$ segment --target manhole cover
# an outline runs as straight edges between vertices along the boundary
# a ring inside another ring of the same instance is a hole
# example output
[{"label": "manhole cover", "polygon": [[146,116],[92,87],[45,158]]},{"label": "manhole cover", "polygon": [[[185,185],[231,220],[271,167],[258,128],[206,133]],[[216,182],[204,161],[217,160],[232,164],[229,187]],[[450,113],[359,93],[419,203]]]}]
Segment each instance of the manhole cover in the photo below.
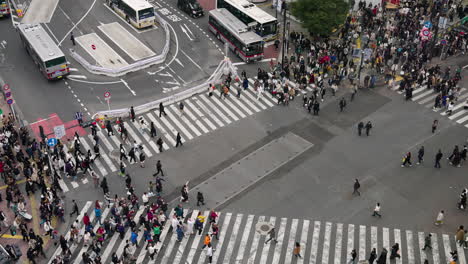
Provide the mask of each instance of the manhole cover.
[{"label": "manhole cover", "polygon": [[267,235],[269,231],[273,228],[273,225],[271,223],[267,222],[258,222],[256,226],[256,231],[258,232],[262,235]]}]

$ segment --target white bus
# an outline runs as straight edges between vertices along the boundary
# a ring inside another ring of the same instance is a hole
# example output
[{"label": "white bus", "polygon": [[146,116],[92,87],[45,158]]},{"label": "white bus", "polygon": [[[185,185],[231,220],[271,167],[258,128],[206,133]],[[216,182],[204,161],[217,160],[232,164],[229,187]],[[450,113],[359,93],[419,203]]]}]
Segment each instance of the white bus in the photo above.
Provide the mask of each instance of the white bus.
[{"label": "white bus", "polygon": [[278,22],[276,18],[261,9],[255,5],[246,0],[217,0],[217,8],[225,8],[244,23],[250,27],[259,35],[266,41],[272,40],[277,38],[278,32]]},{"label": "white bus", "polygon": [[238,57],[247,62],[251,62],[257,60],[261,60],[264,56],[263,50],[264,48],[264,43],[263,39],[253,32],[248,30],[247,26],[229,12],[228,10],[222,8],[209,11],[209,27],[211,32],[215,34],[218,39],[228,44],[230,48]]},{"label": "white bus", "polygon": [[130,24],[137,28],[144,28],[153,26],[155,23],[155,19],[154,6],[148,2],[144,0],[106,0],[109,6],[116,12],[121,16]]},{"label": "white bus", "polygon": [[40,24],[20,24],[17,26],[20,37],[26,50],[36,64],[43,75],[50,80],[63,78],[63,76],[69,74],[69,64],[64,54]]}]

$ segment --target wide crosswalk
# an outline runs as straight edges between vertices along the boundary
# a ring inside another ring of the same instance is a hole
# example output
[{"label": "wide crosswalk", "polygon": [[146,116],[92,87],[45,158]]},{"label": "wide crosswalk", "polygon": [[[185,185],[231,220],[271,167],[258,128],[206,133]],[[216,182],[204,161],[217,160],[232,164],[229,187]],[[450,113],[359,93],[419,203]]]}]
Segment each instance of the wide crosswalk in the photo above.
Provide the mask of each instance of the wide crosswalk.
[{"label": "wide crosswalk", "polygon": [[[448,263],[452,250],[457,250],[460,258],[458,263],[467,264],[464,249],[456,243],[454,235],[432,233],[432,249],[422,250],[425,237],[430,233],[393,228],[329,222],[310,219],[303,219],[235,213],[231,212],[218,212],[219,240],[212,238],[212,243],[215,250],[213,256],[213,263],[270,263],[274,264],[283,263],[312,263],[333,264],[348,263],[351,250],[355,249],[358,255],[358,260],[368,259],[370,253],[375,247],[379,256],[383,247],[388,250],[387,258],[389,262],[391,247],[397,242],[400,246],[401,258],[392,263],[406,263],[410,264],[421,263],[427,258],[431,264]],[[169,220],[167,221],[160,238],[162,242],[157,244],[158,254],[150,260],[143,237],[143,227],[138,232],[137,247],[133,255],[137,263],[207,263],[206,252],[202,249],[204,236],[211,231],[211,226],[206,224],[201,235],[186,233],[181,242],[178,242]],[[130,230],[126,231],[124,239],[120,239],[118,233],[108,235],[101,249],[101,255],[102,263],[110,263],[110,257],[115,251],[118,256],[122,256],[126,241],[130,236]],[[89,249],[80,242],[71,246],[72,256],[76,264],[82,263],[81,254]],[[79,215],[79,220],[87,211],[93,223],[97,225],[92,207],[93,202],[88,201]],[[277,242],[272,241],[265,243],[268,238],[267,230],[272,227],[276,228]],[[186,225],[188,218],[195,218],[200,211],[186,209],[183,220]],[[300,242],[302,258],[295,258],[293,254],[294,244]],[[139,216],[145,213],[142,206],[136,213],[135,222],[140,221]],[[107,208],[103,211],[103,219],[111,217]],[[62,254],[59,246],[55,251],[50,263],[54,257]],[[208,216],[209,212],[205,211],[203,215]]]},{"label": "wide crosswalk", "polygon": [[[427,108],[431,109],[435,112],[451,120],[468,128],[468,109],[464,109],[464,105],[468,98],[468,89],[462,87],[458,95],[458,99],[455,103],[452,114],[448,115],[446,107],[434,108],[435,99],[439,93],[435,93],[433,89],[428,90],[426,85],[424,84],[421,86],[414,88],[411,100],[420,104]],[[395,86],[391,89],[405,96],[405,92],[398,90],[399,86]]]},{"label": "wide crosswalk", "polygon": [[[177,105],[169,105],[165,107],[166,116],[159,117],[159,110],[154,110],[146,113],[141,116],[148,126],[144,131],[139,125],[137,121],[133,122],[126,120],[125,125],[129,137],[127,143],[133,145],[134,141],[142,146],[147,158],[154,156],[160,152],[155,142],[160,136],[163,140],[163,150],[167,150],[176,146],[176,136],[179,131],[183,142],[192,140],[255,114],[269,109],[277,104],[277,100],[268,92],[263,92],[259,97],[253,90],[254,79],[249,79],[249,89],[242,91],[240,98],[236,98],[238,83],[234,84],[229,96],[225,99],[220,98],[220,94],[217,90],[212,97],[208,97],[206,92],[199,94],[183,101],[185,106],[182,114]],[[106,130],[98,130],[101,159],[96,159],[92,167],[98,175],[103,176],[118,172],[119,164],[119,146],[123,142],[118,132],[118,126],[114,125],[115,136],[108,136]],[[60,180],[60,184],[63,190],[67,192],[91,181],[85,177],[78,181]],[[92,153],[95,142],[91,134],[80,138],[84,152],[90,149]],[[150,137],[149,125],[152,121],[156,126],[157,136],[153,138]],[[128,153],[131,147],[124,143],[124,147]],[[124,159],[125,166],[130,164]]]}]

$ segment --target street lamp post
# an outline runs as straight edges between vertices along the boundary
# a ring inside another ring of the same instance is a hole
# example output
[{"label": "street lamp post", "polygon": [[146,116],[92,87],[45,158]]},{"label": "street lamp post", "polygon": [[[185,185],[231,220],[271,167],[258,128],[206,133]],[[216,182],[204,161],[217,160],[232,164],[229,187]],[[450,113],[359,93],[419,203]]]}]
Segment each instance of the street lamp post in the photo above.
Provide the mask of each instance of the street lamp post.
[{"label": "street lamp post", "polygon": [[283,20],[283,33],[282,50],[282,59],[281,64],[284,69],[285,54],[286,38],[286,16],[287,6],[285,1],[282,2]]}]

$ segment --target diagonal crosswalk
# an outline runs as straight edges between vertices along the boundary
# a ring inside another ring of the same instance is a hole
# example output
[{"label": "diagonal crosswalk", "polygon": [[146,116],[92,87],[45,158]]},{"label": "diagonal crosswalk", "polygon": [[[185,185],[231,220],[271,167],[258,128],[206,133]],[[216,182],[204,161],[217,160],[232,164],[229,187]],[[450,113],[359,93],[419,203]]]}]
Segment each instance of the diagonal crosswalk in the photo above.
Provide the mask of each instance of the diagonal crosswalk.
[{"label": "diagonal crosswalk", "polygon": [[[185,106],[182,112],[176,104],[166,106],[167,116],[159,117],[159,110],[154,110],[141,115],[147,124],[148,129],[143,130],[137,122],[125,121],[124,125],[128,132],[128,140],[124,143],[120,135],[117,124],[113,126],[115,134],[108,136],[106,130],[99,130],[97,133],[99,140],[101,158],[96,159],[92,167],[97,174],[102,177],[112,173],[117,173],[120,165],[119,154],[120,144],[123,144],[124,149],[128,152],[135,142],[143,147],[143,151],[147,158],[154,156],[160,152],[155,140],[161,137],[163,141],[163,151],[167,150],[176,146],[176,137],[179,132],[183,142],[192,140],[243,119],[270,108],[276,105],[276,100],[265,91],[257,101],[257,96],[252,89],[243,90],[239,99],[235,95],[235,91],[239,85],[235,83],[229,96],[220,98],[219,90],[210,98],[204,93],[194,96],[183,101]],[[65,178],[59,182],[65,193],[89,182],[85,176],[82,181],[71,181]],[[92,154],[95,142],[92,135],[81,137],[83,152],[91,150]],[[157,137],[151,137],[149,128],[152,121],[155,125]],[[249,79],[250,87],[253,87],[254,79]],[[132,164],[124,160],[124,166]],[[137,159],[140,152],[136,152]]]},{"label": "diagonal crosswalk", "polygon": [[[388,250],[387,259],[389,260],[391,248],[395,243],[399,243],[401,258],[396,258],[394,263],[423,263],[426,258],[431,263],[447,263],[451,256],[450,251],[457,249],[459,254],[459,263],[466,264],[464,249],[457,244],[453,235],[432,233],[432,249],[422,250],[425,238],[429,233],[416,230],[406,230],[383,227],[316,221],[311,219],[281,218],[229,212],[219,212],[217,222],[219,226],[219,240],[212,236],[213,252],[213,263],[314,263],[330,264],[347,263],[350,259],[350,253],[354,248],[358,255],[357,260],[366,260],[374,247],[379,255],[383,247]],[[202,249],[204,236],[211,231],[211,225],[206,222],[201,235],[186,233],[181,242],[177,241],[177,236],[171,226],[171,221],[166,221],[160,237],[161,242],[156,245],[157,250],[154,260],[150,260],[143,237],[143,226],[139,227],[136,251],[132,253],[137,263],[207,263],[206,251]],[[101,257],[102,263],[110,263],[110,257],[115,251],[118,256],[122,256],[124,248],[130,236],[130,230],[127,228],[124,238],[120,238],[118,232],[106,236],[101,251]],[[82,253],[92,251],[88,247],[84,246],[82,240],[71,246],[73,263],[82,264]],[[93,213],[92,202],[88,201],[80,212],[79,221],[86,212],[90,217],[97,231],[98,225]],[[277,242],[273,241],[266,242],[269,236],[259,230],[266,221],[269,226],[275,227]],[[199,212],[198,210],[185,209],[183,223],[186,224],[189,218],[195,219]],[[301,258],[294,257],[293,250],[297,241],[301,246]],[[137,212],[134,220],[138,226],[140,215],[144,216],[145,209],[142,205]],[[111,218],[110,209],[104,209],[103,220]],[[57,256],[61,254],[60,246],[50,259],[49,264]],[[209,211],[201,211],[201,215],[208,216]],[[174,209],[167,215],[173,217]]]},{"label": "diagonal crosswalk", "polygon": [[[428,90],[426,85],[424,83],[419,87],[415,88],[413,91],[413,96],[411,100],[420,104],[427,108],[432,108],[433,111],[438,113],[442,116],[445,116],[449,119],[454,121],[459,124],[461,124],[468,128],[468,110],[463,108],[468,97],[468,88],[461,88],[458,98],[453,109],[452,114],[447,113],[447,108],[443,107],[434,109],[435,99],[438,94],[432,89]],[[400,94],[405,95],[404,91],[398,91],[399,86],[393,86],[392,90],[396,91]]]}]

